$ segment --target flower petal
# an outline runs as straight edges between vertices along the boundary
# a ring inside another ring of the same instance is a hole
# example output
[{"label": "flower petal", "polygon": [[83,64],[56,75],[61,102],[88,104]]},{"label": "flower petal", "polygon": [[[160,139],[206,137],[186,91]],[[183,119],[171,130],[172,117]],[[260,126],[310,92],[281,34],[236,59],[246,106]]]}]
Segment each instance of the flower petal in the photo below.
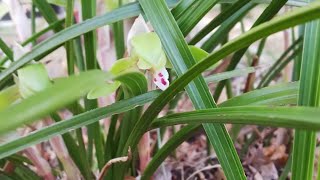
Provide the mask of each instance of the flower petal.
[{"label": "flower petal", "polygon": [[169,75],[166,69],[164,68],[158,71],[155,71],[153,75],[153,81],[156,85],[158,87],[162,90],[164,90],[168,88],[169,84],[169,79],[168,81]]},{"label": "flower petal", "polygon": [[155,70],[165,67],[166,63],[166,56],[162,48],[161,42],[157,34],[153,32],[149,33],[146,33],[134,36],[131,41],[132,48],[132,52],[131,56],[137,58],[141,61],[145,61],[145,64],[147,64],[153,68]]},{"label": "flower petal", "polygon": [[110,69],[110,72],[114,75],[119,75],[123,73],[130,72],[132,72],[139,71],[139,70],[136,64],[138,60],[130,57],[126,58],[120,59],[115,62]]},{"label": "flower petal", "polygon": [[147,24],[143,18],[142,15],[139,15],[136,19],[128,33],[127,42],[128,54],[131,55],[132,46],[131,44],[131,40],[134,36],[145,33],[151,32]]}]

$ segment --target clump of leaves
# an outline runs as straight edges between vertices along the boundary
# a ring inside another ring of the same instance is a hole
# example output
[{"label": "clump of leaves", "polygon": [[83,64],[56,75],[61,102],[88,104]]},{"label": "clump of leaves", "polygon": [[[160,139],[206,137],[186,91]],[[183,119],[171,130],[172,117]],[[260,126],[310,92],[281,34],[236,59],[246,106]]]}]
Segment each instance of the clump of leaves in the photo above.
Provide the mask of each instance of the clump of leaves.
[{"label": "clump of leaves", "polygon": [[[292,0],[252,1],[246,0],[232,1],[221,4],[217,1],[161,0],[140,0],[136,2],[109,0],[103,2],[107,13],[96,17],[98,8],[96,1],[53,1],[34,0],[25,6],[31,7],[32,35],[19,45],[32,47],[29,52],[20,52],[7,43],[5,38],[0,38],[1,57],[0,90],[0,154],[1,178],[14,179],[52,179],[65,177],[69,179],[116,179],[133,178],[148,179],[152,178],[167,179],[182,177],[176,170],[171,171],[164,161],[173,159],[189,169],[185,172],[189,177],[243,179],[252,176],[265,178],[286,179],[292,167],[292,179],[312,179],[314,174],[316,133],[320,128],[318,101],[317,79],[319,75],[317,43],[320,8],[320,2],[303,2]],[[268,37],[277,32],[285,30],[292,27],[290,46],[287,34],[284,39],[287,48],[270,69],[263,71],[265,55],[268,48]],[[64,67],[63,63],[51,66],[57,56],[50,63],[42,60],[60,46],[68,52],[62,57],[66,62],[66,75],[54,79],[47,70],[56,70]],[[232,31],[237,23],[242,23],[244,29],[248,29],[243,22],[251,11],[262,12],[251,29],[234,38]],[[0,1],[0,17],[10,11],[12,20],[17,22],[27,18],[24,13],[15,13],[13,4],[6,1],[8,8]],[[199,31],[196,27],[212,8],[216,11],[219,5],[221,12]],[[98,28],[112,25],[112,34],[108,30],[106,35],[114,35],[106,41]],[[59,20],[52,3],[66,11],[65,21]],[[191,161],[187,166],[182,162],[186,152],[180,152],[190,147]],[[36,33],[39,18],[47,21],[49,26]],[[56,33],[41,42],[39,37],[52,29]],[[276,15],[284,6],[294,6],[291,11]],[[293,148],[291,152],[292,134],[290,129],[282,130],[278,127],[295,129]],[[257,52],[253,52],[250,46],[260,39]],[[108,51],[108,62],[102,62],[105,51]],[[221,168],[218,176],[209,170]],[[289,69],[294,73],[291,80],[287,79]],[[17,31],[23,35],[23,27],[16,25]],[[132,26],[127,33],[124,23],[128,23]],[[217,156],[208,160],[200,162],[213,154]],[[47,159],[44,154],[56,154]],[[36,10],[40,11],[41,17],[36,17]],[[294,60],[293,68],[286,66]],[[110,63],[107,70],[103,63]],[[223,87],[227,90],[224,99]],[[111,51],[115,52],[115,57],[111,57]],[[270,85],[283,81],[281,85]],[[190,33],[193,28],[197,35]],[[134,19],[132,24],[126,19]],[[275,135],[282,138],[279,142]],[[19,9],[26,9],[19,4]],[[194,166],[193,161],[200,161]],[[297,36],[297,28],[301,30]]]}]

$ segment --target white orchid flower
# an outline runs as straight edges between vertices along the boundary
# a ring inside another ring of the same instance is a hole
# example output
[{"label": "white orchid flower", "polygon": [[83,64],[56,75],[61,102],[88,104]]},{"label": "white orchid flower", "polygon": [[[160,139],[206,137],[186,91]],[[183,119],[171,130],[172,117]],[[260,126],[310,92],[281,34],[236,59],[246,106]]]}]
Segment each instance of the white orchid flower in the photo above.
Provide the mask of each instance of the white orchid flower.
[{"label": "white orchid flower", "polygon": [[[165,67],[171,68],[170,63],[167,59],[160,40],[157,34],[151,31],[147,24],[141,15],[134,21],[133,25],[128,34],[127,45],[128,57],[120,59],[115,62],[110,69],[111,73],[116,76],[122,74],[130,72],[139,72],[142,70],[147,70],[152,73],[153,79],[153,83],[162,90],[168,89],[169,83],[169,74]],[[108,95],[115,91],[122,83],[115,81],[106,83],[95,89],[90,92],[87,97],[90,99],[94,99],[99,97]],[[201,60],[206,57],[208,53],[201,49],[194,46],[189,46],[191,52],[197,62]]]},{"label": "white orchid flower", "polygon": [[128,48],[128,53],[131,58],[137,61],[137,67],[142,70],[150,70],[153,76],[153,81],[161,90],[165,90],[169,85],[169,80],[168,82],[169,75],[166,69],[167,59],[160,40],[157,34],[151,31],[141,15],[135,20],[135,21],[131,29],[128,34],[127,46]]}]

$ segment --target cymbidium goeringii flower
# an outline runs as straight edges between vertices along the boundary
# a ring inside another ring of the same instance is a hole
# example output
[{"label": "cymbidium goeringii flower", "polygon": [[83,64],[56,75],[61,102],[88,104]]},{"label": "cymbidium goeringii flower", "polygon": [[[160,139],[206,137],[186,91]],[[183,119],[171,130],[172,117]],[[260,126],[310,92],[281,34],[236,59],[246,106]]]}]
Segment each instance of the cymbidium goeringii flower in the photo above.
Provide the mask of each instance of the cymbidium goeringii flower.
[{"label": "cymbidium goeringii flower", "polygon": [[148,70],[152,73],[153,77],[153,81],[161,90],[165,90],[169,85],[169,80],[168,82],[169,75],[166,69],[167,59],[160,40],[158,36],[155,32],[151,32],[150,28],[148,26],[141,15],[135,20],[135,21],[131,29],[128,34],[127,46],[128,48],[128,54],[132,61],[136,61],[136,67],[141,70]]},{"label": "cymbidium goeringii flower", "polygon": [[[128,34],[127,43],[128,57],[123,58],[118,60],[114,63],[110,69],[111,73],[116,76],[124,73],[133,72],[139,72],[142,70],[148,70],[152,74],[154,84],[162,90],[165,90],[169,85],[169,80],[168,82],[169,75],[166,69],[167,59],[165,54],[162,48],[161,42],[159,38],[156,33],[152,32],[148,27],[141,15],[135,21],[133,25]],[[116,90],[120,85],[120,82],[115,82],[103,85],[98,89],[89,93],[89,98],[95,98],[99,97],[103,95],[108,95],[112,90]]]}]

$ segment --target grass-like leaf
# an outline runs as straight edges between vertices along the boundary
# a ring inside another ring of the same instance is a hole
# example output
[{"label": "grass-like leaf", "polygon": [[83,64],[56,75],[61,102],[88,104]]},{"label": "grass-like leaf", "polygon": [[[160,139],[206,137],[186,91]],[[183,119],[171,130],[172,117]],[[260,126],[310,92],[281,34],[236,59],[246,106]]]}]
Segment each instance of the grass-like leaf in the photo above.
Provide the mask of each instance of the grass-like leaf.
[{"label": "grass-like leaf", "polygon": [[[49,24],[59,21],[58,20],[57,16],[54,10],[50,4],[45,0],[33,0],[33,4],[37,7],[43,16]],[[62,30],[63,28],[63,26],[61,25],[59,25],[54,28],[55,32],[58,32]]]},{"label": "grass-like leaf", "polygon": [[[320,74],[319,70],[320,56],[319,51],[317,50],[320,46],[320,19],[307,24],[305,28],[303,49],[301,70],[300,81],[300,91],[299,96],[298,105],[303,106],[319,107],[319,96],[320,91],[319,87],[320,81]],[[303,131],[297,130],[295,133],[294,138],[292,170],[292,180],[305,179],[312,179],[313,175],[314,160],[314,156],[316,144],[316,132],[312,131]]]},{"label": "grass-like leaf", "polygon": [[[302,38],[298,38],[295,42],[293,42],[291,46],[281,55],[279,59],[277,59],[273,66],[270,69],[261,80],[258,86],[258,88],[265,87],[274,79],[276,75],[281,72],[282,69],[293,59],[298,55],[301,53],[302,47]],[[293,52],[290,56],[289,54],[293,49]]]},{"label": "grass-like leaf", "polygon": [[165,126],[170,126],[178,124],[220,123],[241,124],[249,124],[266,126],[283,127],[310,130],[320,130],[320,121],[317,119],[320,115],[320,109],[316,108],[300,107],[282,107],[256,106],[235,106],[233,107],[223,107],[211,109],[194,111],[190,112],[173,114],[158,119],[153,122],[150,129],[157,128]]},{"label": "grass-like leaf", "polygon": [[251,1],[249,0],[239,0],[230,6],[230,7],[223,11],[217,16],[194,36],[190,41],[189,44],[193,45],[197,43],[208,34],[222,23],[236,12],[242,7],[249,2]]},{"label": "grass-like leaf", "polygon": [[242,7],[235,13],[233,14],[221,24],[221,25],[206,41],[205,43],[200,47],[206,51],[210,52],[216,48],[222,40],[226,38],[228,35],[227,31],[228,33],[248,12],[248,11],[252,9],[256,4],[252,3],[253,2],[249,2]]},{"label": "grass-like leaf", "polygon": [[45,90],[40,92],[35,95],[9,107],[1,111],[0,112],[0,134],[4,133],[15,128],[24,124],[32,122],[58,109],[63,107],[87,94],[91,89],[103,83],[107,80],[112,80],[112,75],[99,71],[89,71],[91,72],[82,73],[79,75],[64,79],[57,80],[53,85]]},{"label": "grass-like leaf", "polygon": [[152,91],[145,94],[128,99],[122,100],[111,105],[102,108],[98,108],[87,112],[82,114],[77,115],[72,118],[68,120],[59,122],[52,125],[36,131],[26,136],[0,145],[0,158],[3,158],[20,151],[28,147],[47,140],[57,135],[60,135],[66,133],[71,130],[79,128],[90,124],[106,117],[128,111],[138,106],[141,106],[155,99],[160,93],[159,91]]},{"label": "grass-like leaf", "polygon": [[174,7],[171,11],[171,12],[176,19],[180,18],[183,14],[195,1],[196,0],[181,0],[176,7]]},{"label": "grass-like leaf", "polygon": [[183,14],[178,20],[177,18],[177,22],[183,34],[186,35],[191,31],[203,16],[217,3],[218,3],[219,0],[215,0],[199,1],[196,0]]},{"label": "grass-like leaf", "polygon": [[13,61],[14,59],[12,50],[8,47],[6,43],[0,38],[0,48],[3,52],[9,59]]}]

